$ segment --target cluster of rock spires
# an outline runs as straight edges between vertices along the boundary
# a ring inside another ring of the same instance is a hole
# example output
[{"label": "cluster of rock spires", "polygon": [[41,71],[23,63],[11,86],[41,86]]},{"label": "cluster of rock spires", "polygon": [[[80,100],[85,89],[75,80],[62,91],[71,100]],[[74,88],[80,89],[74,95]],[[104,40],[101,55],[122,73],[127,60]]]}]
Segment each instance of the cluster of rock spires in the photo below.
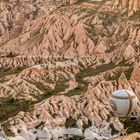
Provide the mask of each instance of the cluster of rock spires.
[{"label": "cluster of rock spires", "polygon": [[[140,99],[139,90],[139,83],[140,77],[136,76],[137,72],[140,69],[137,65],[132,72],[130,80],[127,79],[124,73],[129,69],[129,65],[124,67],[118,67],[106,72],[103,72],[94,76],[87,76],[83,79],[90,83],[84,93],[82,93],[84,90],[78,95],[68,97],[64,95],[59,95],[53,96],[47,99],[45,99],[41,102],[34,105],[32,111],[28,112],[20,112],[14,117],[3,123],[2,125],[7,135],[9,131],[17,137],[21,136],[28,140],[35,140],[36,138],[41,139],[42,137],[48,139],[57,139],[63,137],[67,138],[66,135],[71,134],[80,136],[84,136],[88,139],[96,138],[101,139],[107,139],[116,136],[125,131],[122,125],[117,118],[112,117],[111,113],[111,109],[108,101],[110,94],[114,91],[118,89],[126,89],[133,90],[137,95]],[[121,73],[118,80],[112,78],[119,73]],[[116,131],[116,135],[111,132],[113,131],[111,127],[112,125]],[[31,75],[33,79],[33,76],[37,70],[34,69],[34,73],[30,73],[30,77]],[[138,112],[140,111],[140,107],[138,107],[136,111]],[[39,68],[41,69],[39,74],[41,75],[41,70],[45,68]],[[36,79],[38,79],[38,75],[36,75]],[[23,75],[27,78],[29,76]],[[107,79],[110,77],[112,80]],[[28,97],[26,94],[26,100]],[[20,86],[23,87],[23,85]],[[72,89],[71,92],[72,95]]]},{"label": "cluster of rock spires", "polygon": [[0,35],[1,35],[12,29],[14,29],[18,31],[20,30],[20,26],[24,26],[22,25],[25,21],[29,20],[33,20],[39,16],[43,14],[58,8],[59,7],[60,7],[63,5],[69,5],[73,4],[77,2],[77,0],[41,0],[9,0],[5,1],[1,1],[0,4]]},{"label": "cluster of rock spires", "polygon": [[133,12],[137,12],[135,11],[139,10],[140,6],[140,0],[117,0],[119,5],[121,3],[124,5],[128,6],[128,10]]},{"label": "cluster of rock spires", "polygon": [[[21,139],[26,140],[47,139],[45,140],[67,139],[73,136],[79,136],[81,140],[84,137],[91,140],[95,138],[100,139],[110,139],[119,135],[126,132],[118,118],[113,116],[109,103],[109,97],[114,90],[121,89],[128,89],[134,91],[140,100],[139,88],[140,84],[139,68],[140,54],[139,45],[140,47],[140,19],[138,11],[140,6],[140,0],[127,0],[123,1],[119,0],[96,1],[58,0],[10,0],[0,2],[0,92],[0,109],[5,111],[11,105],[17,109],[6,113],[0,113],[1,131],[3,138],[8,136],[15,140]],[[136,112],[140,112],[140,105],[138,105]],[[135,137],[140,137],[136,132]],[[131,16],[127,15],[131,12]],[[25,107],[28,103],[28,108]]]}]

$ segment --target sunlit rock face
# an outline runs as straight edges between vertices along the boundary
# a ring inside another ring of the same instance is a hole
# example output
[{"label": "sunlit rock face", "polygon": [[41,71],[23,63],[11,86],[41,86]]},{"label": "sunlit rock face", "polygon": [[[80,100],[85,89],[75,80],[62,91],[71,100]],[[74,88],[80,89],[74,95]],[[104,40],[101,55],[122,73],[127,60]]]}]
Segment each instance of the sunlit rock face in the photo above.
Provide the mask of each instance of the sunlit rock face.
[{"label": "sunlit rock face", "polygon": [[70,5],[74,4],[78,2],[78,0],[63,0],[63,4],[65,5],[69,4]]},{"label": "sunlit rock face", "polygon": [[129,12],[135,12],[140,10],[140,0],[118,0],[116,1],[120,4],[124,4],[123,5],[128,7]]},{"label": "sunlit rock face", "polygon": [[112,139],[115,140],[121,140],[119,139],[124,140],[129,140],[127,139],[131,140],[135,140],[140,139],[140,134],[139,133],[136,133],[132,134],[128,136],[124,136]]},{"label": "sunlit rock face", "polygon": [[128,3],[129,7],[130,12],[132,10],[135,12],[140,9],[140,0],[130,0],[128,1],[129,5]]},{"label": "sunlit rock face", "polygon": [[[110,139],[121,135],[121,133],[126,134],[124,127],[117,116],[115,117],[111,109],[109,101],[110,96],[115,90],[122,89],[132,90],[140,100],[140,78],[139,74],[140,58],[140,18],[138,12],[138,1],[131,1],[101,0],[103,1],[65,0],[31,0],[17,1],[12,0],[10,1],[1,1],[0,4],[0,121],[1,125],[0,132],[4,137],[13,137],[13,140],[32,140],[41,139],[52,140],[69,139],[76,136],[81,140],[85,138],[90,140],[94,139]],[[140,103],[135,111],[136,115],[140,110]],[[130,11],[134,14],[129,15]]]}]

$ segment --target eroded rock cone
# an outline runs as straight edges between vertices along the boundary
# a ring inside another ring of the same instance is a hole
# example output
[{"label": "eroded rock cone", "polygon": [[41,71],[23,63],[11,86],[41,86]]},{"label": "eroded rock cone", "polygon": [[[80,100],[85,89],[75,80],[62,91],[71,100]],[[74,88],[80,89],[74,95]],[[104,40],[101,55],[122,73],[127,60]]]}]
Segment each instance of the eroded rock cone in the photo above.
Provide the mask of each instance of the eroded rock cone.
[{"label": "eroded rock cone", "polygon": [[[0,110],[6,109],[7,115],[0,114],[0,118],[4,119],[3,123],[4,129],[9,128],[16,135],[28,136],[28,134],[36,137],[40,133],[51,137],[51,134],[56,137],[57,132],[66,126],[79,128],[84,130],[92,125],[93,131],[97,130],[96,135],[102,134],[110,139],[112,136],[109,124],[115,122],[114,127],[120,132],[123,128],[121,123],[117,129],[120,120],[109,122],[113,115],[110,113],[111,109],[109,102],[109,98],[113,91],[124,88],[132,89],[140,100],[139,75],[139,69],[134,69],[131,76],[131,71],[134,66],[135,59],[139,59],[140,53],[139,47],[140,41],[139,16],[137,19],[137,11],[133,18],[128,17],[127,11],[136,11],[136,2],[132,7],[128,8],[130,1],[118,1],[118,6],[111,0],[97,2],[93,1],[86,1],[73,4],[78,1],[46,0],[21,1],[18,3],[12,0],[7,2],[3,1],[0,11],[0,96],[2,105]],[[93,133],[89,128],[87,134],[93,137]],[[98,130],[101,126],[103,121],[104,127]],[[31,134],[31,129],[36,131]],[[13,110],[9,111],[9,105]],[[139,105],[137,110],[140,109]]]},{"label": "eroded rock cone", "polygon": [[140,66],[139,65],[135,65],[134,70],[132,72],[131,76],[131,80],[136,80],[134,81],[140,82]]}]

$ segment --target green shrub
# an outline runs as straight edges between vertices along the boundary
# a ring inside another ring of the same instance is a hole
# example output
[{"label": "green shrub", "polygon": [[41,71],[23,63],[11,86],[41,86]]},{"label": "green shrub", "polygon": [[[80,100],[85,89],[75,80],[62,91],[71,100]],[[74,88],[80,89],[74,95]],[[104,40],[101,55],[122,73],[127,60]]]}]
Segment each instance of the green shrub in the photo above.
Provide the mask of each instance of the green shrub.
[{"label": "green shrub", "polygon": [[72,118],[68,118],[70,119],[66,119],[65,127],[68,128],[73,127],[77,127],[76,124],[76,120]]}]

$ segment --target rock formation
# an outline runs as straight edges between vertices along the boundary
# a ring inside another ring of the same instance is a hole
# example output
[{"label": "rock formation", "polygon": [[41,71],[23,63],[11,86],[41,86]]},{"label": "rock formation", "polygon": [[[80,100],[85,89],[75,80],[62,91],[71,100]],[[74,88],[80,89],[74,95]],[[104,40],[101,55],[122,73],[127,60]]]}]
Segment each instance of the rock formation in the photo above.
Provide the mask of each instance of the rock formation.
[{"label": "rock formation", "polygon": [[[129,89],[135,92],[140,100],[140,81],[139,75],[140,51],[139,47],[140,43],[140,18],[138,14],[140,0],[111,1],[113,0],[99,1],[56,0],[10,0],[8,1],[0,1],[0,111],[0,133],[5,137],[14,137],[16,140],[21,139],[25,140],[46,139],[67,139],[71,136],[77,136],[81,139],[84,137],[88,139],[96,138],[99,139],[110,139],[126,132],[123,125],[118,118],[113,116],[109,101],[109,97],[114,90],[121,89]],[[138,113],[140,110],[140,104],[138,104],[137,109],[133,112]],[[132,11],[131,17],[127,15]]]},{"label": "rock formation", "polygon": [[124,4],[122,5],[128,6],[128,8],[129,12],[133,12],[132,13],[140,10],[140,0],[118,0],[116,1],[120,4]]},{"label": "rock formation", "polygon": [[139,133],[135,133],[128,136],[124,136],[113,139],[114,140],[135,140],[140,139],[140,134]]}]

